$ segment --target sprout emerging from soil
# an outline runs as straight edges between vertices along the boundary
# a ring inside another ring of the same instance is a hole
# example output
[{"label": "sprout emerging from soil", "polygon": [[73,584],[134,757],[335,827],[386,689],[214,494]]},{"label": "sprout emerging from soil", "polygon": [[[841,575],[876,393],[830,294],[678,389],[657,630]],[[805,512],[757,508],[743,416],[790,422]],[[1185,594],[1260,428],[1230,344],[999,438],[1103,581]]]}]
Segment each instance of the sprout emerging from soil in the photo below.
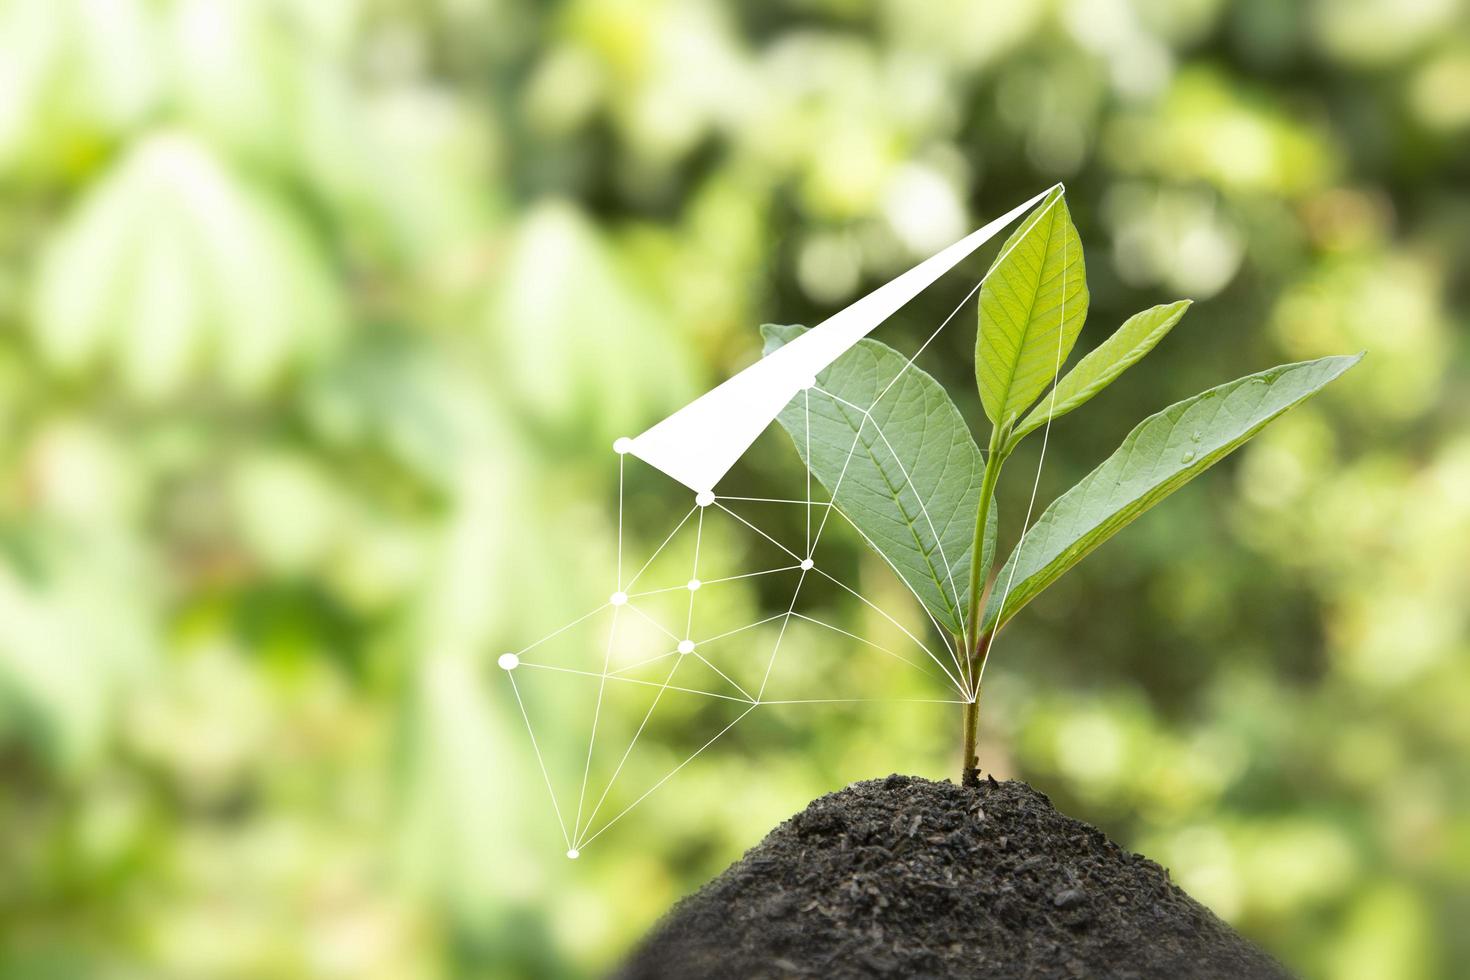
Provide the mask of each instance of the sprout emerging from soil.
[{"label": "sprout emerging from soil", "polygon": [[[959,646],[968,698],[963,708],[962,779],[971,784],[978,778],[977,741],[980,682],[998,633],[1021,608],[1112,535],[1255,435],[1272,420],[1317,392],[1361,359],[1362,353],[1283,365],[1209,389],[1142,420],[1116,451],[1030,523],[1036,484],[1015,551],[993,572],[998,524],[995,491],[1004,464],[1026,437],[1040,430],[1043,456],[1052,421],[1083,405],[1152,349],[1181,320],[1191,301],[1183,300],[1138,312],[1054,383],[1085,321],[1089,302],[1082,245],[1058,187],[1007,240],[980,287],[975,376],[990,431],[987,451],[982,455],[965,420],[939,383],[898,352],[874,340],[863,340],[823,371],[806,397],[795,400],[779,417],[807,466],[862,535],[901,575],[934,620]],[[803,327],[768,325],[763,328],[767,354],[805,332]]]}]

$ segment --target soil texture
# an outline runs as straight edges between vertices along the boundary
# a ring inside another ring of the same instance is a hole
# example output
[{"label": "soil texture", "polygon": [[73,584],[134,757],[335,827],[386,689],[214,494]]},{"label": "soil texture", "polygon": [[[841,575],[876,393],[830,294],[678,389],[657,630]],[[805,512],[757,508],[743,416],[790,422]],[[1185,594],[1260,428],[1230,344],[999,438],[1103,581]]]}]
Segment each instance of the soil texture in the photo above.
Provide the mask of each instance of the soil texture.
[{"label": "soil texture", "polygon": [[1100,830],[1059,813],[1045,796],[1022,782],[985,780],[972,787],[896,775],[859,783],[819,799],[782,824],[734,865],[671,911],[616,975],[623,980],[656,978],[895,977],[1281,978],[1290,974],[1177,887],[1158,864],[1114,845]]}]

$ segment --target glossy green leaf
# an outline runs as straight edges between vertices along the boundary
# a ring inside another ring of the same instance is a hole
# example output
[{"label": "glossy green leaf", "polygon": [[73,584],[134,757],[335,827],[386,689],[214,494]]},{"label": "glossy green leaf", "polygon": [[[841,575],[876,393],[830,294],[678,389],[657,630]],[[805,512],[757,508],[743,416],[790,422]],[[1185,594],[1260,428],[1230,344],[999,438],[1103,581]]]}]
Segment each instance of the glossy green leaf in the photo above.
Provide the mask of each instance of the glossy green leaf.
[{"label": "glossy green leaf", "polygon": [[[876,341],[863,340],[817,376],[817,387],[799,394],[778,416],[804,461],[831,496],[835,505],[894,569],[945,631],[960,633],[967,603],[973,529],[985,463],[963,418],[939,383],[900,353]],[[804,327],[768,325],[762,328],[767,355],[806,331]],[[987,554],[995,552],[996,508],[991,508],[984,545]]]},{"label": "glossy green leaf", "polygon": [[1084,404],[1150,351],[1178,322],[1191,304],[1191,300],[1182,300],[1169,304],[1160,305],[1133,315],[1106,340],[1080,360],[1012,431],[1008,448],[1012,448],[1028,433]]},{"label": "glossy green leaf", "polygon": [[1054,502],[1027,533],[1000,572],[984,617],[986,629],[1001,625],[1075,563],[1144,512],[1248,440],[1266,424],[1321,389],[1361,359],[1360,355],[1329,357],[1277,367],[1224,384],[1170,406],[1140,423],[1109,458]]},{"label": "glossy green leaf", "polygon": [[1008,239],[982,285],[979,302],[979,333],[976,349],[976,376],[984,410],[994,425],[1004,425],[1020,415],[1051,382],[1070,351],[1085,319],[1089,301],[1082,246],[1060,189],[1053,191]]}]

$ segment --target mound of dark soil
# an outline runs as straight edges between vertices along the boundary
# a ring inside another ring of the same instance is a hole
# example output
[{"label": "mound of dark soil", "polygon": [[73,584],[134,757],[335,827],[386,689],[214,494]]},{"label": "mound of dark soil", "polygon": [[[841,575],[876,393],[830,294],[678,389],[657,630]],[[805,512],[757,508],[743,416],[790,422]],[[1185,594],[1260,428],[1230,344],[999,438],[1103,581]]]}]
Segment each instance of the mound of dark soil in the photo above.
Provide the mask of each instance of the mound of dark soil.
[{"label": "mound of dark soil", "polygon": [[817,801],[776,829],[719,877],[676,906],[620,971],[622,980],[697,977],[1047,977],[1244,978],[1289,976],[1282,968],[1174,885],[1159,865],[1116,846],[1101,831],[1056,812],[1046,796],[1019,782],[986,781],[972,788],[896,775],[851,786]]}]

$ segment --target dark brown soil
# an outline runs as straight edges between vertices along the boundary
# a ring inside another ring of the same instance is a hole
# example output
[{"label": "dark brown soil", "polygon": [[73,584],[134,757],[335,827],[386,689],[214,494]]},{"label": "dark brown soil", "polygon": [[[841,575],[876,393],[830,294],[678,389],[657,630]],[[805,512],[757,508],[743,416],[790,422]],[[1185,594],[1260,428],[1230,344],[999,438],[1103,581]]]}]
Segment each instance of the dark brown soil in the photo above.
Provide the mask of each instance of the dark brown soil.
[{"label": "dark brown soil", "polygon": [[723,874],[674,908],[617,975],[624,980],[651,978],[862,977],[986,977],[1249,978],[1289,976],[1280,966],[1174,885],[1159,865],[1116,846],[1101,831],[1056,812],[1047,797],[1021,782],[987,780],[972,788],[895,775],[854,785],[818,800],[779,827]]}]

